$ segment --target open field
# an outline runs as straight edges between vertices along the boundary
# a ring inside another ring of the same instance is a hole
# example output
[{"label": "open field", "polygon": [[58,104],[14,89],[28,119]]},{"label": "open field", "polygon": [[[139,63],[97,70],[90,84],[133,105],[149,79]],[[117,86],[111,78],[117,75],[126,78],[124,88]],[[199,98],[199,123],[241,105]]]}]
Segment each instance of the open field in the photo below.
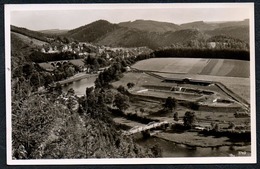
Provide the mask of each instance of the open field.
[{"label": "open field", "polygon": [[154,71],[155,74],[165,77],[170,78],[180,78],[178,79],[190,78],[198,80],[213,81],[220,82],[222,83],[235,93],[244,99],[250,104],[250,62],[246,61],[226,59],[208,59],[186,58],[153,58],[145,60],[137,62],[135,65],[131,66],[137,69],[150,71]]},{"label": "open field", "polygon": [[[222,137],[206,136],[202,135],[197,132],[192,132],[186,131],[188,132],[160,132],[154,136],[171,142],[185,145],[189,146],[206,147],[231,146],[240,146],[244,145],[244,142],[233,142],[227,137]],[[210,127],[212,123],[217,123],[220,128],[228,128],[230,121],[236,125],[246,125],[246,123],[250,123],[250,118],[236,118],[232,112],[225,112],[203,111],[195,111],[196,116],[197,120],[197,124],[201,126]],[[130,102],[130,108],[126,110],[126,113],[136,114],[139,116],[143,116],[152,119],[162,121],[167,121],[174,124],[173,113],[169,112],[163,113],[158,111],[163,108],[161,103],[153,103],[146,101],[136,100]],[[145,124],[131,120],[128,120],[124,117],[115,117],[114,120],[116,123],[121,124],[127,126],[131,128],[139,126],[140,127],[145,125]],[[174,112],[178,112],[179,118],[181,122],[186,111],[190,110],[186,108],[178,105]],[[140,108],[144,109],[143,113],[140,112]],[[250,148],[245,151],[250,151]]]},{"label": "open field", "polygon": [[154,58],[145,60],[138,62],[134,65],[132,67],[137,69],[163,72],[167,72],[179,74],[192,74],[207,75],[218,76],[235,77],[239,77],[248,78],[250,74],[250,62],[248,61],[235,60],[227,59],[208,59],[188,58]]},{"label": "open field", "polygon": [[[214,93],[205,97],[207,98],[202,100],[203,105],[207,105],[210,107],[202,108],[195,112],[198,119],[201,123],[205,123],[209,124],[212,122],[217,122],[222,127],[228,127],[229,123],[232,122],[237,125],[250,123],[250,117],[241,118],[237,118],[233,115],[236,111],[241,109],[241,105],[236,102],[230,103],[216,103],[212,101],[216,98],[225,99],[229,100],[230,99],[232,100],[226,93],[221,90],[215,85],[203,86],[188,84],[181,84],[162,82],[162,80],[150,75],[145,73],[135,72],[129,72],[123,75],[125,76],[118,81],[113,83],[113,86],[117,87],[121,85],[126,87],[128,82],[132,82],[136,85],[132,89],[128,89],[131,93],[139,96],[146,96],[140,100],[137,99],[137,101],[132,101],[129,108],[125,111],[128,113],[136,113],[142,116],[146,116],[162,121],[166,120],[171,122],[173,119],[173,114],[164,114],[156,113],[162,108],[163,100],[154,100],[154,102],[150,102],[154,99],[149,98],[149,96],[162,98],[166,98],[170,96],[177,98],[181,100],[186,100],[195,101],[201,98],[206,98],[200,93],[191,93],[183,94],[184,92],[179,94],[170,90],[171,87],[176,87],[191,88],[206,91],[210,91]],[[224,84],[233,91],[238,94],[244,93],[249,96],[249,78],[234,78],[214,76],[206,76],[198,75],[194,75],[190,78],[195,79],[210,81],[219,81]],[[178,105],[176,110],[178,113],[180,118],[184,117],[185,112],[190,110],[188,108]],[[186,76],[182,74],[174,74],[156,73],[164,77],[185,78]],[[144,113],[139,112],[142,107],[144,109]],[[236,86],[237,90],[234,90]],[[217,110],[216,107],[220,107]],[[245,99],[249,99],[249,97]]]},{"label": "open field", "polygon": [[[162,103],[158,102],[159,103],[152,103],[147,101],[135,100],[137,101],[132,101],[129,108],[124,112],[129,113],[135,113],[139,116],[144,116],[148,117],[152,119],[156,119],[156,120],[172,122],[174,121],[173,117],[173,113],[169,112],[163,113],[158,111],[163,109]],[[208,125],[212,122],[218,122],[220,127],[228,127],[229,123],[232,122],[237,125],[241,124],[245,124],[250,122],[250,118],[248,117],[241,118],[237,118],[234,116],[234,112],[230,111],[213,111],[215,110],[207,111],[197,111],[191,110],[195,112],[197,119],[197,120],[200,124],[204,123]],[[187,108],[179,105],[177,105],[176,109],[172,112],[178,112],[178,115],[181,120],[184,116],[186,111],[191,111]],[[140,111],[141,107],[142,109],[143,107],[144,111],[142,114]]]},{"label": "open field", "polygon": [[[174,97],[180,100],[184,100],[197,101],[202,99],[204,103],[210,104],[212,106],[217,106],[221,104],[216,105],[212,101],[216,98],[226,99],[230,99],[230,97],[218,87],[214,85],[205,86],[188,84],[180,84],[174,83],[162,82],[162,80],[144,73],[139,73],[129,72],[124,74],[124,77],[120,79],[121,80],[113,83],[116,88],[120,85],[127,86],[127,83],[132,82],[135,84],[135,87],[129,90],[131,93],[136,94],[143,96],[151,96],[163,98],[170,96]],[[218,77],[218,80],[224,84],[228,84],[227,87],[244,99],[249,103],[249,84],[244,83],[245,78],[242,78],[242,80],[235,78],[234,77],[235,81],[231,80],[227,77]],[[209,91],[213,92],[213,94],[206,96],[206,100],[204,94],[199,93],[179,92],[173,92],[169,89],[172,87],[177,88],[179,87],[201,91]],[[183,79],[187,76],[180,74],[174,74],[156,73],[164,77],[171,77]],[[205,80],[200,78],[201,75],[196,75],[196,77],[192,76],[189,76],[193,79],[197,79],[209,81],[210,80],[214,81],[213,76],[205,77],[204,76]],[[226,107],[237,107],[237,104],[231,104]],[[236,88],[238,90],[233,90]]]},{"label": "open field", "polygon": [[189,77],[189,78],[193,79],[209,81],[221,82],[222,83],[231,90],[235,93],[237,94],[244,99],[249,103],[250,103],[250,79],[248,78],[246,78],[233,77],[217,76],[204,75],[200,75],[192,74],[194,75],[188,74],[190,75],[184,74],[165,73],[155,73],[157,74],[164,77],[171,78],[179,78],[181,79]]},{"label": "open field", "polygon": [[[173,113],[178,111],[179,122],[183,122],[183,117],[187,111],[194,111],[197,120],[196,124],[204,128],[211,128],[213,124],[218,124],[219,128],[222,129],[228,128],[231,122],[232,123],[237,126],[241,126],[246,128],[250,128],[250,116],[237,118],[234,114],[238,111],[242,110],[242,105],[225,91],[213,82],[219,82],[225,85],[229,89],[250,103],[250,83],[249,78],[241,77],[227,77],[230,75],[220,76],[212,75],[217,70],[202,68],[198,67],[198,61],[196,66],[189,70],[196,72],[195,70],[199,71],[210,72],[208,75],[196,74],[190,74],[181,68],[176,73],[175,71],[167,73],[163,72],[140,72],[137,71],[124,73],[124,76],[119,81],[113,82],[113,86],[116,88],[121,85],[127,88],[127,83],[132,82],[136,85],[128,91],[134,96],[130,99],[130,106],[124,113],[136,114],[153,120],[166,121],[170,123],[174,123]],[[201,147],[215,147],[244,146],[245,142],[236,142],[225,136],[221,137],[207,136],[201,135],[197,132],[186,132],[176,133],[162,132],[156,134],[155,137],[174,143],[190,146]],[[170,96],[173,97],[180,101],[182,100],[191,101],[197,101],[201,99],[200,103],[204,105],[197,110],[192,110],[189,108],[184,106],[179,103],[173,112],[169,112],[162,111],[164,100],[159,98],[166,98]],[[184,83],[176,81],[170,82],[163,82],[163,78],[181,79],[190,78],[195,81],[207,81],[206,85],[191,83]],[[131,120],[127,120],[123,118],[116,118],[116,122],[130,127],[143,125]],[[216,99],[231,100],[230,103],[212,101]],[[243,151],[250,152],[250,145]],[[180,91],[176,90],[179,88],[185,89]],[[155,70],[152,66],[150,71]],[[229,71],[229,74],[235,72]],[[206,65],[211,64],[210,61]],[[140,111],[144,108],[144,112]],[[194,63],[190,62],[191,66]],[[158,98],[160,99],[154,99],[154,97]]]},{"label": "open field", "polygon": [[126,83],[132,82],[136,85],[135,86],[134,90],[138,90],[143,89],[142,85],[156,84],[161,83],[162,80],[151,76],[145,73],[141,73],[130,72],[126,73],[124,75],[119,81],[113,82],[113,86],[118,87],[120,85],[126,86],[128,84]]},{"label": "open field", "polygon": [[[143,101],[132,102],[129,109],[127,111],[130,113],[139,113],[140,108],[144,108],[146,110],[142,115],[161,120],[171,120],[174,114],[156,114],[162,107],[162,100],[156,99],[157,103],[150,104],[149,100],[153,100],[153,97],[160,98],[166,98],[170,96],[180,100],[195,101],[199,101],[201,105],[207,106],[195,111],[199,122],[206,123],[217,122],[221,126],[226,128],[230,121],[236,124],[246,124],[250,123],[250,117],[240,118],[235,118],[234,113],[242,108],[242,104],[241,104],[218,86],[213,83],[215,82],[219,82],[223,84],[234,93],[250,103],[250,90],[249,67],[249,62],[245,61],[218,59],[205,59],[175,58],[154,58],[152,59],[144,60],[137,63],[131,67],[141,70],[146,70],[149,72],[129,72],[125,73],[123,78],[118,81],[113,83],[113,86],[118,87],[120,84],[126,87],[128,82],[132,82],[136,85],[131,89],[129,89],[130,93],[142,96]],[[202,85],[196,84],[171,82],[171,83],[162,81],[163,78],[183,79],[190,78],[193,80],[206,81],[211,85]],[[181,106],[176,109],[181,119],[183,117],[188,108],[187,108]],[[216,99],[230,100],[230,103],[219,102],[213,101]],[[171,89],[180,88],[185,89],[182,91],[171,91]],[[211,94],[203,94],[203,92],[211,92]],[[188,90],[194,91],[196,92],[187,92]],[[161,78],[156,77],[158,74]],[[154,73],[149,73],[150,70]]]}]

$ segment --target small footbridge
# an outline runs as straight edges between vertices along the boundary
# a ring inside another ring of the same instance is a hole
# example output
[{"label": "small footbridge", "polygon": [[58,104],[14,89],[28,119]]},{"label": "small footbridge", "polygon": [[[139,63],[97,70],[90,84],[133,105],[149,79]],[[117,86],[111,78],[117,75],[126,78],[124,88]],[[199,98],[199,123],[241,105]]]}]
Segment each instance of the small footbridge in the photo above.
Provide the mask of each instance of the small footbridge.
[{"label": "small footbridge", "polygon": [[123,135],[132,135],[136,133],[142,133],[144,137],[145,136],[147,135],[150,136],[150,130],[154,129],[158,129],[158,128],[162,129],[166,129],[166,128],[170,123],[167,121],[164,121],[160,122],[152,122],[146,125],[142,126],[138,126],[134,127],[127,131],[123,132]]}]

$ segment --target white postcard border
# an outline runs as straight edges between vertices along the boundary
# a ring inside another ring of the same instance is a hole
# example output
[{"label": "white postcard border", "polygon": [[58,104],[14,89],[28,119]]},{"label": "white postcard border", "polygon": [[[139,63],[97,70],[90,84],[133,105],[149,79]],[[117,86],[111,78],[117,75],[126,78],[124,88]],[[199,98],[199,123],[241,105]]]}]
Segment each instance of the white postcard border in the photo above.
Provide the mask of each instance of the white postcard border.
[{"label": "white postcard border", "polygon": [[[257,160],[256,155],[256,99],[255,72],[255,47],[254,14],[254,3],[188,3],[155,3],[151,4],[145,3],[140,4],[57,4],[39,4],[5,5],[5,58],[6,104],[6,131],[7,153],[7,164],[10,165],[82,165],[82,164],[86,165],[95,164],[99,165],[106,164],[231,164],[256,163]],[[137,158],[131,159],[131,158],[101,159],[57,159],[49,160],[45,159],[37,160],[39,159],[21,160],[12,160],[12,137],[11,133],[12,129],[11,120],[11,64],[10,33],[10,23],[11,11],[41,10],[68,10],[99,9],[120,9],[125,8],[129,9],[156,8],[233,8],[236,7],[241,7],[250,8],[250,85],[251,119],[251,157],[194,157],[180,158],[176,157],[172,158]]]}]

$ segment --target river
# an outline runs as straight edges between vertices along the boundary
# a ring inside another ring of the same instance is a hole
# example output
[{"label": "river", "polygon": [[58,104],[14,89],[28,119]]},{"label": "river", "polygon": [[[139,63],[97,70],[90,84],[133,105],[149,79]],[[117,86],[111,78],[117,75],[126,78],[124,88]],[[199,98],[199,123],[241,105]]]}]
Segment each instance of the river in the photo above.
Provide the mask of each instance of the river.
[{"label": "river", "polygon": [[152,146],[157,144],[162,151],[162,157],[226,157],[234,155],[237,156],[250,156],[250,145],[248,146],[240,146],[242,147],[236,146],[231,146],[233,147],[228,146],[224,146],[217,148],[203,148],[197,147],[196,149],[187,147],[185,145],[177,144],[156,137],[152,137],[148,139],[139,138],[141,139],[136,140],[137,143],[142,146],[147,147],[152,147]]},{"label": "river", "polygon": [[75,92],[76,95],[85,95],[85,92],[87,87],[91,87],[94,86],[94,83],[97,77],[98,76],[93,76],[86,78],[82,79],[69,83],[68,84],[63,86],[63,91],[66,92],[71,88],[73,88]]}]

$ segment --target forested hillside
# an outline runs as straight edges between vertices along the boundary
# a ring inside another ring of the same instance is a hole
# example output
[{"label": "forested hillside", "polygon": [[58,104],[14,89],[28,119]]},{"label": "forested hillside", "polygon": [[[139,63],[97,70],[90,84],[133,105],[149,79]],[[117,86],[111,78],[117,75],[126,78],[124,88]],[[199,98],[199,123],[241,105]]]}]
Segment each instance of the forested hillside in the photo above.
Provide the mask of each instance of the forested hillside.
[{"label": "forested hillside", "polygon": [[204,41],[208,39],[213,36],[217,36],[221,35],[226,36],[244,41],[247,43],[249,42],[249,24],[248,20],[236,22],[212,23],[208,23],[201,21],[189,23],[178,25],[172,23],[152,21],[142,20],[138,20],[131,22],[124,22],[117,24],[113,24],[103,20],[99,20],[84,26],[72,30],[67,33],[67,36],[74,39],[78,41],[82,41],[91,42],[102,45],[109,45],[115,47],[135,47],[146,46],[152,49],[157,49],[161,47],[169,46],[173,45],[186,43],[192,40],[199,41]]},{"label": "forested hillside", "polygon": [[181,29],[181,27],[180,26],[173,23],[163,22],[154,21],[150,20],[136,20],[132,22],[131,21],[127,22],[122,22],[118,24],[119,26],[124,27],[137,29],[142,31],[153,32],[164,33],[169,31],[173,31],[173,32]]},{"label": "forested hillside", "polygon": [[99,20],[84,26],[71,30],[65,35],[68,36],[79,41],[91,42],[96,41],[103,36],[104,36],[109,33],[118,28],[119,27],[115,24],[112,24],[107,21],[103,20]]},{"label": "forested hillside", "polygon": [[63,31],[63,33],[53,33],[53,30],[45,30],[46,34],[17,27],[11,25],[11,31],[46,42],[55,41],[60,41],[68,44],[70,41],[85,42],[89,42],[101,45],[107,45],[115,47],[137,47],[146,46],[152,49],[156,49],[167,46],[187,43],[191,41],[206,41],[210,38],[216,36],[225,36],[240,40],[246,43],[249,43],[249,20],[238,21],[234,22],[223,22],[219,23],[198,21],[179,25],[172,23],[154,21],[144,20],[138,20],[131,22],[123,22],[118,24],[114,24],[104,20],[99,20],[94,22],[69,31]]}]

